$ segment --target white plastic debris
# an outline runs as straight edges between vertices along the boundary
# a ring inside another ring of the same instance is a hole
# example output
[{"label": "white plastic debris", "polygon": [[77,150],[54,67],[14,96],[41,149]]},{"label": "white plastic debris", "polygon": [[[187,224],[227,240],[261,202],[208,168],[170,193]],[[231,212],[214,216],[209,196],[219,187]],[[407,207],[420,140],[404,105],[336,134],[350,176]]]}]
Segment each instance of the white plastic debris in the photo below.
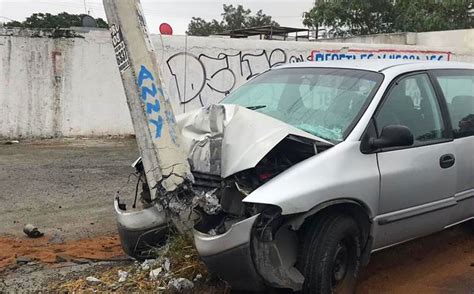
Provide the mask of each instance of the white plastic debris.
[{"label": "white plastic debris", "polygon": [[185,291],[183,290],[188,290],[194,288],[194,283],[189,280],[185,278],[173,278],[175,279],[171,279],[168,284],[168,289],[174,290],[178,292]]},{"label": "white plastic debris", "polygon": [[170,270],[170,265],[171,267],[170,260],[167,258],[166,257],[163,263],[163,267],[168,273]]},{"label": "white plastic debris", "polygon": [[118,269],[118,274],[119,278],[118,282],[121,283],[125,282],[127,279],[129,275],[129,273],[125,271],[119,270]]},{"label": "white plastic debris", "polygon": [[142,264],[141,262],[140,268],[142,271],[146,271],[150,270],[150,268],[154,266],[155,264],[156,266],[157,261],[154,259],[146,259]]},{"label": "white plastic debris", "polygon": [[197,274],[193,280],[193,282],[196,282],[202,279],[202,274]]},{"label": "white plastic debris", "polygon": [[159,277],[162,271],[162,267],[159,267],[159,268],[152,270],[151,269],[149,276],[150,274],[150,279],[155,280],[157,280]]},{"label": "white plastic debris", "polygon": [[87,280],[88,284],[93,285],[97,285],[102,283],[102,281],[97,278],[93,277],[94,276],[90,276],[86,278],[86,282]]}]

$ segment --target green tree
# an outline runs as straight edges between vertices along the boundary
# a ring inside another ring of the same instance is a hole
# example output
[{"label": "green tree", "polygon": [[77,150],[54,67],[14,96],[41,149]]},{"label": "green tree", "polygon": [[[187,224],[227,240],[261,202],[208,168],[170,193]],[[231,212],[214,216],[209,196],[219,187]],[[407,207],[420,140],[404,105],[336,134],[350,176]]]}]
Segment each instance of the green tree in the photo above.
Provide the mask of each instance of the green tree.
[{"label": "green tree", "polygon": [[197,17],[193,17],[189,25],[188,26],[188,34],[192,35],[201,36],[207,36],[211,34],[214,34],[221,33],[225,30],[224,27],[223,23],[216,20],[215,19],[209,22],[208,22],[201,18]]},{"label": "green tree", "polygon": [[416,32],[438,30],[465,29],[473,27],[473,18],[470,12],[474,7],[474,0],[350,0],[342,0],[338,1],[325,1],[319,2],[309,11],[303,14],[303,24],[308,27],[316,29],[324,28],[328,37],[345,37],[370,34],[400,32]]},{"label": "green tree", "polygon": [[273,25],[278,26],[277,22],[273,21],[271,16],[265,15],[261,9],[253,16],[250,9],[246,9],[241,5],[236,6],[223,4],[223,7],[222,20],[220,21],[214,19],[209,22],[199,17],[193,17],[189,24],[187,33],[190,35],[206,36],[219,33],[226,31],[238,29],[262,26],[267,25]]},{"label": "green tree", "polygon": [[[53,15],[49,13],[34,13],[23,22],[13,21],[4,24],[4,26],[11,27],[40,28],[61,28],[78,27],[82,26],[82,18],[85,14],[81,14],[77,15],[64,12],[56,15]],[[102,19],[98,17],[97,22],[98,27],[104,28],[108,27],[107,23]]]},{"label": "green tree", "polygon": [[326,33],[330,36],[344,37],[349,36],[382,33],[389,31],[393,23],[393,8],[392,1],[388,0],[343,0],[341,1],[327,1],[319,2],[309,11],[304,13],[303,18],[303,24],[308,27],[313,28],[326,28]]},{"label": "green tree", "polygon": [[258,10],[256,14],[252,16],[247,19],[247,27],[258,27],[268,25],[279,26],[278,22],[273,21],[271,16],[264,14],[262,10]]},{"label": "green tree", "polygon": [[446,0],[442,1],[430,0],[398,0],[395,5],[396,15],[394,23],[394,31],[406,31],[417,32],[462,29],[474,28],[474,19],[471,12],[474,7],[474,0]]}]

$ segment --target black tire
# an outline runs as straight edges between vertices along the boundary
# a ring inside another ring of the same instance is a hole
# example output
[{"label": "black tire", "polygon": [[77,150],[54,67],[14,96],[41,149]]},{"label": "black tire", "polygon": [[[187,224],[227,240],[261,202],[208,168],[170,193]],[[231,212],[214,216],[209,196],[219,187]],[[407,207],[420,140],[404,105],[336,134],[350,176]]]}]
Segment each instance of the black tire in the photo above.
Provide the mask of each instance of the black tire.
[{"label": "black tire", "polygon": [[298,266],[305,278],[303,289],[303,293],[316,293],[320,294],[341,293],[345,294],[354,293],[355,289],[356,281],[360,266],[361,246],[361,237],[360,230],[354,219],[347,215],[331,214],[321,218],[315,223],[311,224],[311,228],[306,233]]}]

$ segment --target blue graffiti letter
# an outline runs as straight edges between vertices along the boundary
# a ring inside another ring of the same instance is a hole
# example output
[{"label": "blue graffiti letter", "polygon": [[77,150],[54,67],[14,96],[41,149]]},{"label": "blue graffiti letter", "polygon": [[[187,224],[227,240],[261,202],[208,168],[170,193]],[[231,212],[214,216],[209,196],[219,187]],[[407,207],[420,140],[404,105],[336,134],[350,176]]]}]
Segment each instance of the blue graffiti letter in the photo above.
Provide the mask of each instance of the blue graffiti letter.
[{"label": "blue graffiti letter", "polygon": [[147,94],[152,95],[150,96],[155,97],[157,93],[157,89],[154,83],[153,84],[151,89],[147,87],[142,87],[141,92],[141,97],[143,101],[146,101],[147,99]]},{"label": "blue graffiti letter", "polygon": [[144,80],[149,79],[153,81],[154,81],[154,79],[152,73],[143,65],[142,64],[139,74],[138,81],[138,85],[141,87],[143,83]]},{"label": "blue graffiti letter", "polygon": [[149,122],[154,125],[155,125],[156,129],[155,135],[155,139],[160,138],[162,133],[163,123],[163,119],[161,115],[159,115],[157,119],[157,120],[150,119]]},{"label": "blue graffiti letter", "polygon": [[157,99],[155,99],[155,103],[154,104],[150,103],[147,103],[147,107],[146,105],[147,110],[147,114],[151,114],[153,112],[159,112],[160,110],[160,101]]}]

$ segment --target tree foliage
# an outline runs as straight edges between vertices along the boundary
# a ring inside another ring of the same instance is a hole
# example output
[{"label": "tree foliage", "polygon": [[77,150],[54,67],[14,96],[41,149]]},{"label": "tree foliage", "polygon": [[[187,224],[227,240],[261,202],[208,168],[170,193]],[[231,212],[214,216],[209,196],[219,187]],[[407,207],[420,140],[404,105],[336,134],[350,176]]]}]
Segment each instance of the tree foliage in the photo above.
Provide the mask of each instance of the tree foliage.
[{"label": "tree foliage", "polygon": [[[78,27],[82,26],[82,17],[86,15],[81,14],[77,15],[64,12],[56,15],[53,15],[49,13],[35,13],[22,22],[16,21],[12,21],[4,24],[4,26],[11,27],[38,28],[61,28]],[[102,19],[98,17],[97,22],[98,27],[103,28],[107,28],[108,26],[106,22]]]},{"label": "tree foliage", "polygon": [[429,0],[399,0],[396,4],[397,16],[394,22],[394,31],[411,31],[416,32],[461,29],[468,29],[474,27],[474,18],[472,14],[474,9],[474,0],[445,0],[441,1]]},{"label": "tree foliage", "polygon": [[246,9],[241,5],[236,6],[224,4],[223,7],[222,20],[220,21],[214,19],[208,22],[200,17],[193,17],[189,24],[187,33],[190,35],[205,36],[216,34],[231,30],[254,27],[269,25],[273,25],[278,26],[278,23],[272,20],[272,17],[265,15],[261,9],[253,16],[250,9]]},{"label": "tree foliage", "polygon": [[474,0],[348,0],[337,0],[335,1],[318,1],[314,7],[303,15],[303,25],[312,28],[325,28],[327,36],[344,37],[359,35],[400,32],[417,32],[439,30],[465,29],[474,27],[474,21],[472,15],[472,9],[474,9]]}]

